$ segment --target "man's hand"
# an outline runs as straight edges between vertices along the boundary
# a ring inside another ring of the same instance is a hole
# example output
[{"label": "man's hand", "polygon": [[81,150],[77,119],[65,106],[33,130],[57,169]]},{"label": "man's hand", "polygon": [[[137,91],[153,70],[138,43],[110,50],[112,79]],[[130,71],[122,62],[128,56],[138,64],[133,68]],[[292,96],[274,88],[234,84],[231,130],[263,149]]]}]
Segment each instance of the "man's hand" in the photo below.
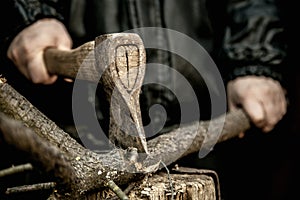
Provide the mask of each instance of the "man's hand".
[{"label": "man's hand", "polygon": [[66,29],[62,23],[57,20],[53,19],[43,19],[36,22],[30,26],[21,31],[14,39],[8,48],[7,55],[14,63],[22,74],[34,83],[51,84],[55,82],[58,76],[53,75],[49,75],[45,66],[43,59],[43,53],[46,48],[51,47],[55,47],[59,49],[66,50],[70,49],[72,45],[72,41]]},{"label": "man's hand", "polygon": [[258,127],[262,129],[262,131],[267,132],[271,131],[277,123],[285,115],[287,107],[287,102],[285,96],[285,91],[282,87],[279,82],[270,78],[265,77],[261,76],[247,76],[243,77],[240,77],[233,80],[228,83],[227,88],[228,102],[229,110],[233,110],[241,106],[249,116],[253,123]]}]

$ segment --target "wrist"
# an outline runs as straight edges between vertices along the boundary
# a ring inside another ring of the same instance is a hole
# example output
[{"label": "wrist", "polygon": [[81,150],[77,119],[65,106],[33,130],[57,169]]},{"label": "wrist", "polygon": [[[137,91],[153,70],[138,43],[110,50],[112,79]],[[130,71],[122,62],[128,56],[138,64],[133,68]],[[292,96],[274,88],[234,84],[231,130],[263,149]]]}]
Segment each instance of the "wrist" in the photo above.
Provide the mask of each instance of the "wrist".
[{"label": "wrist", "polygon": [[232,70],[231,74],[230,72],[227,78],[227,82],[228,82],[239,77],[250,76],[262,76],[271,78],[275,80],[276,80],[282,84],[283,80],[282,74],[274,70],[270,67],[257,65],[250,65],[248,66],[238,67]]}]

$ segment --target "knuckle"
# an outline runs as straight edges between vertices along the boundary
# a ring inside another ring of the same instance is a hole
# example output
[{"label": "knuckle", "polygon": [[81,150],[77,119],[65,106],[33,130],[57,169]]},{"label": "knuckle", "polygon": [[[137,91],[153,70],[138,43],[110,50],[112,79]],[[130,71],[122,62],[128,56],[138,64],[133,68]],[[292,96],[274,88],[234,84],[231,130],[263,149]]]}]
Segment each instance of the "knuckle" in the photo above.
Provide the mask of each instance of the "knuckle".
[{"label": "knuckle", "polygon": [[273,131],[274,126],[268,125],[270,126],[266,126],[261,130],[266,133],[271,131],[272,129]]},{"label": "knuckle", "polygon": [[12,48],[11,50],[10,48],[7,54],[8,58],[10,58],[10,59],[15,61],[16,60],[18,59],[18,52],[16,48]]},{"label": "knuckle", "polygon": [[37,74],[31,74],[30,77],[31,82],[34,82],[32,83],[37,84],[46,83],[48,79],[44,74],[40,74],[36,75]]},{"label": "knuckle", "polygon": [[45,80],[39,77],[31,77],[31,81],[35,84],[43,83]]},{"label": "knuckle", "polygon": [[252,121],[257,127],[263,127],[263,126],[265,123],[265,119],[262,117],[254,117],[253,116]]}]

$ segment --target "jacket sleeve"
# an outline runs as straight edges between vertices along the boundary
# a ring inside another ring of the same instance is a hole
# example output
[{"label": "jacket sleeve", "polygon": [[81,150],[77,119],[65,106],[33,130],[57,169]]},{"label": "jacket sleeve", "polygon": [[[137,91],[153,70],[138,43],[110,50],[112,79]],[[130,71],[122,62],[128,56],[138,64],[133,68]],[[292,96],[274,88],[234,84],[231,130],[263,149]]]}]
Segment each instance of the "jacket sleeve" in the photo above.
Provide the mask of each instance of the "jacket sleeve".
[{"label": "jacket sleeve", "polygon": [[55,0],[3,0],[0,10],[1,12],[0,16],[1,24],[0,43],[1,41],[1,51],[5,51],[8,47],[13,38],[23,29],[33,23],[40,19],[45,18],[55,18],[61,21],[64,21],[63,13],[64,13],[63,1]]},{"label": "jacket sleeve", "polygon": [[228,5],[228,19],[223,44],[223,53],[225,60],[225,65],[228,76],[226,77],[227,81],[234,79],[240,76],[250,75],[254,75],[271,77],[283,83],[283,67],[286,56],[286,49],[287,47],[284,38],[284,30],[283,25],[280,19],[279,11],[277,6],[275,0],[240,0],[236,0]]}]

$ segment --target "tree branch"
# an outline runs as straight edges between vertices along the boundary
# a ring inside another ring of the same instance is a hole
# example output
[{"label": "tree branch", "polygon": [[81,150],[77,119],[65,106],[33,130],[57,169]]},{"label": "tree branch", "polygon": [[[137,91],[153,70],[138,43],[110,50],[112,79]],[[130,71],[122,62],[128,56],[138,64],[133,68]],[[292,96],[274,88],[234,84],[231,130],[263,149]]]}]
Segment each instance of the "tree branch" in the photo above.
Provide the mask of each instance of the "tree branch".
[{"label": "tree branch", "polygon": [[28,170],[32,170],[33,168],[31,164],[30,163],[26,163],[28,164],[25,164],[14,166],[11,167],[6,169],[0,170],[0,177],[2,177],[10,175],[17,173],[23,172]]},{"label": "tree branch", "polygon": [[[22,151],[29,153],[34,161],[41,166],[41,168],[52,173],[58,180],[61,179],[69,185],[71,197],[74,198],[87,194],[104,187],[111,180],[121,185],[130,183],[137,178],[140,179],[147,173],[154,173],[158,168],[161,161],[168,165],[174,162],[184,156],[197,151],[202,147],[215,141],[222,141],[236,136],[250,127],[249,121],[244,112],[240,110],[226,115],[225,125],[222,129],[224,115],[210,121],[202,121],[189,124],[148,141],[148,149],[150,153],[143,163],[133,162],[126,157],[127,150],[115,149],[110,152],[103,154],[98,154],[82,146],[61,129],[53,122],[31,104],[31,103],[8,84],[0,80],[0,109],[5,115],[1,114],[0,124],[2,136],[0,135],[7,143]],[[222,132],[218,140],[215,137],[221,126]]]},{"label": "tree branch", "polygon": [[222,115],[212,120],[206,121],[194,122],[183,126],[168,133],[159,136],[148,141],[148,146],[150,155],[144,162],[144,166],[152,165],[160,160],[167,165],[169,165],[179,159],[187,155],[198,151],[202,148],[211,148],[216,143],[225,141],[231,138],[237,137],[240,133],[250,128],[250,122],[246,114],[241,110],[237,110],[237,111]]},{"label": "tree branch", "polygon": [[47,183],[42,183],[30,185],[19,186],[10,188],[7,189],[5,193],[8,194],[20,193],[25,192],[35,191],[40,190],[44,190],[53,189],[56,185],[56,183],[54,182],[49,182]]}]

